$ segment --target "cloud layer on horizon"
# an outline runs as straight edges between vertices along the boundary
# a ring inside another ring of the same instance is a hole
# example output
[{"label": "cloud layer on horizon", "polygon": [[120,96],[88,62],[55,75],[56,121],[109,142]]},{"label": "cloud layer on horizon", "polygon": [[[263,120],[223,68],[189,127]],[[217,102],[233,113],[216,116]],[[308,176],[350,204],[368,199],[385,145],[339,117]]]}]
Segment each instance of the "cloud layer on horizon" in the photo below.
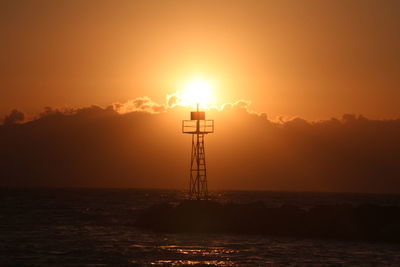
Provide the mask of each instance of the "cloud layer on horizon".
[{"label": "cloud layer on horizon", "polygon": [[[187,109],[168,103],[160,105],[145,97],[103,108],[97,106],[63,110],[47,108],[33,120],[22,124],[15,124],[25,117],[18,113],[17,119],[0,127],[0,146],[3,152],[0,164],[4,177],[0,183],[4,186],[75,186],[152,187],[185,188],[187,184],[190,150],[190,137],[180,135],[180,120],[186,118]],[[210,189],[304,190],[311,191],[392,192],[400,192],[400,157],[398,152],[400,148],[400,120],[371,120],[364,117],[346,114],[342,118],[311,122],[298,118],[274,122],[268,119],[266,115],[249,111],[249,102],[240,101],[226,105],[222,108],[209,110],[207,116],[216,120],[216,133],[206,137],[207,158]]]},{"label": "cloud layer on horizon", "polygon": [[[89,107],[81,107],[77,108],[67,107],[46,107],[40,112],[36,114],[25,114],[23,111],[15,109],[11,110],[10,113],[5,115],[2,120],[4,124],[14,124],[27,122],[39,119],[43,117],[56,114],[73,115],[81,112],[90,108],[111,109],[120,114],[124,114],[132,112],[141,112],[155,114],[166,112],[177,107],[185,108],[179,105],[180,101],[178,92],[166,95],[166,99],[164,103],[158,103],[147,96],[142,96],[122,102],[115,102],[105,108],[97,105],[93,105]],[[214,105],[208,109],[215,110],[222,110],[226,108],[235,107],[242,108],[253,114],[258,114],[264,116],[267,114],[258,112],[248,109],[252,101],[241,99],[230,103],[226,103],[219,105]],[[284,116],[279,117],[280,121]]]}]

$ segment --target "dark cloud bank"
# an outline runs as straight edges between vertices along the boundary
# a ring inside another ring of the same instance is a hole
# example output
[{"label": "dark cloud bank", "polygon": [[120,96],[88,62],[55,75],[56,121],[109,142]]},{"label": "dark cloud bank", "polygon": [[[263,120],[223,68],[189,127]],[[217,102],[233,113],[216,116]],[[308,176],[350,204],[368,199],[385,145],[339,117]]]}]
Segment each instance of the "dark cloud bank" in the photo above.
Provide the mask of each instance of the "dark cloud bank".
[{"label": "dark cloud bank", "polygon": [[[299,118],[279,123],[268,120],[266,116],[249,112],[245,103],[241,102],[234,105],[228,105],[221,111],[210,111],[208,117],[216,120],[216,133],[206,137],[206,146],[210,189],[294,190],[360,192],[400,192],[400,120],[370,120],[361,116],[345,115],[341,118],[315,122],[308,122]],[[24,119],[24,114],[13,110],[0,127],[0,150],[1,186],[31,186],[132,187],[187,188],[190,151],[190,136],[181,134],[181,120],[187,118],[188,111],[178,107],[166,109],[156,106],[158,113],[148,111],[152,106],[147,102],[147,109],[120,114],[115,111],[117,107],[100,108],[96,106],[62,112],[48,108],[36,119],[23,123],[17,123]]]}]

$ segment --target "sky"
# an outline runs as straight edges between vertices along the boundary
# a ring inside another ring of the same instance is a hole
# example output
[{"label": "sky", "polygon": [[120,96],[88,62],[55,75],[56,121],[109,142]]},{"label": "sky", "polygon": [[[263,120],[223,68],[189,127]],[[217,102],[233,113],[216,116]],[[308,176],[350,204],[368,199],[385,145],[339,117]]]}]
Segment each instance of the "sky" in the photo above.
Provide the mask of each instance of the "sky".
[{"label": "sky", "polygon": [[164,103],[167,95],[178,90],[182,82],[193,77],[201,77],[212,82],[216,103],[223,104],[243,99],[251,101],[253,110],[266,113],[270,119],[279,116],[300,117],[310,120],[327,119],[347,113],[362,114],[370,118],[400,118],[398,104],[400,97],[400,2],[387,0],[341,1],[158,1],[14,1],[0,0],[0,117],[15,108],[29,114],[41,112],[44,107],[83,107],[93,105],[104,106],[146,96],[159,103]]}]

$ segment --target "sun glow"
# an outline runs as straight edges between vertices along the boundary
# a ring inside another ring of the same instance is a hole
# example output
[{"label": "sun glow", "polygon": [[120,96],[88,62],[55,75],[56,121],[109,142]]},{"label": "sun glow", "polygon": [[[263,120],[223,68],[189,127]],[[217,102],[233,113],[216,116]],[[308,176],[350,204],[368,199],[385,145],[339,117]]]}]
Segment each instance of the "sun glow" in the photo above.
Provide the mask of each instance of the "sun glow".
[{"label": "sun glow", "polygon": [[204,108],[211,103],[213,97],[211,84],[205,80],[201,79],[192,79],[185,83],[183,87],[183,90],[179,92],[179,104],[183,106],[190,106],[195,107],[198,103],[200,107]]}]

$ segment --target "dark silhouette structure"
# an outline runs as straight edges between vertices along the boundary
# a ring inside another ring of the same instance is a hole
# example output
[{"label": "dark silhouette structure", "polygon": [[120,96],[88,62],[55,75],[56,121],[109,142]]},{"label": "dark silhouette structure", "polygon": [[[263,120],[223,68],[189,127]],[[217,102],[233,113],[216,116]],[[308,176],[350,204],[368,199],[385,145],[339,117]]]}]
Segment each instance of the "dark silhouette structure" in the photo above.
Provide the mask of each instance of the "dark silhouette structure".
[{"label": "dark silhouette structure", "polygon": [[192,134],[192,140],[191,165],[190,172],[189,195],[189,199],[203,200],[207,200],[208,198],[207,171],[206,166],[204,141],[205,135],[209,134],[214,132],[214,120],[205,120],[205,112],[199,111],[199,104],[197,104],[197,112],[191,112],[191,120],[182,120],[182,132],[185,134]]}]

